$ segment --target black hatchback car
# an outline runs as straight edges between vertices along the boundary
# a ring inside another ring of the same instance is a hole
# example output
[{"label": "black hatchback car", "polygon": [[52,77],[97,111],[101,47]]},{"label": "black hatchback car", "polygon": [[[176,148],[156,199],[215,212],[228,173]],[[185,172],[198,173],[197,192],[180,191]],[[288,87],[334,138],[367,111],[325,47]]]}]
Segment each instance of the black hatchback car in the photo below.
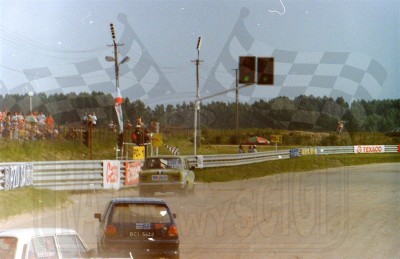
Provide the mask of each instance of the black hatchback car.
[{"label": "black hatchback car", "polygon": [[104,214],[99,213],[95,213],[94,217],[99,219],[100,223],[97,240],[98,254],[104,257],[127,257],[142,258],[146,257],[165,258],[179,258],[179,239],[178,230],[175,221],[176,215],[172,213],[164,200],[155,198],[116,198],[112,199],[106,208]]}]

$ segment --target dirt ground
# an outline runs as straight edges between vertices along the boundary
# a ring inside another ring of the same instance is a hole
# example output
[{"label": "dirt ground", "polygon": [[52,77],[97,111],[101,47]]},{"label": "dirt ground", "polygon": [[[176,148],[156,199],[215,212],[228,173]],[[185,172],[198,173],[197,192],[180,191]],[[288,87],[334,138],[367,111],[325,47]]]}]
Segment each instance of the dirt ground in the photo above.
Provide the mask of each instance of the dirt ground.
[{"label": "dirt ground", "polygon": [[[290,173],[254,179],[224,183],[198,183],[194,196],[181,197],[170,194],[156,194],[156,196],[165,199],[176,214],[181,241],[181,258],[377,258],[400,258],[400,163],[353,166],[302,173]],[[73,204],[55,211],[45,210],[35,213],[20,215],[0,222],[0,229],[23,227],[68,227],[77,229],[91,248],[96,248],[97,220],[92,216],[96,212],[103,212],[106,202],[113,197],[137,196],[137,189],[124,189],[119,191],[97,192],[71,195]]]}]

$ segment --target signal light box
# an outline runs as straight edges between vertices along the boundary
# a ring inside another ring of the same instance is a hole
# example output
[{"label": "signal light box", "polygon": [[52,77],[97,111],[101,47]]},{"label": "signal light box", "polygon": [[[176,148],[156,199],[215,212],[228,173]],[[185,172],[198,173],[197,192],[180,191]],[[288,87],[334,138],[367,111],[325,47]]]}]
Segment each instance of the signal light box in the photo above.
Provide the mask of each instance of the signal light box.
[{"label": "signal light box", "polygon": [[274,58],[272,57],[258,57],[257,62],[257,83],[260,85],[273,85],[274,83]]},{"label": "signal light box", "polygon": [[239,83],[242,84],[255,84],[256,82],[256,57],[254,56],[243,56],[239,57]]},{"label": "signal light box", "polygon": [[255,56],[239,56],[239,84],[249,84],[270,85],[274,84],[274,57],[260,57],[256,58]]}]

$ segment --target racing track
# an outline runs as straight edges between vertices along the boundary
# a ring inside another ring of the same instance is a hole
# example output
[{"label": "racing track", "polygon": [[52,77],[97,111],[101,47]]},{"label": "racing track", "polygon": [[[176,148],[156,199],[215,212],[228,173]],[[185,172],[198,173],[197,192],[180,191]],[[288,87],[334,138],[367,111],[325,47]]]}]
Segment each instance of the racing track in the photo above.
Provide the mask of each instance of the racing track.
[{"label": "racing track", "polygon": [[[179,197],[169,194],[156,196],[164,198],[178,215],[177,221],[181,238],[181,258],[297,258],[301,257],[314,258],[339,257],[356,258],[400,258],[399,242],[400,238],[400,163],[346,167],[302,173],[290,173],[255,179],[225,183],[197,183],[195,196]],[[96,248],[95,239],[97,223],[93,216],[94,212],[103,212],[104,205],[111,197],[134,196],[138,194],[135,189],[77,194],[72,195],[73,204],[55,211],[45,211],[17,216],[11,219],[0,221],[0,228],[57,226],[77,229],[91,247]],[[36,201],[39,207],[41,201]]]}]

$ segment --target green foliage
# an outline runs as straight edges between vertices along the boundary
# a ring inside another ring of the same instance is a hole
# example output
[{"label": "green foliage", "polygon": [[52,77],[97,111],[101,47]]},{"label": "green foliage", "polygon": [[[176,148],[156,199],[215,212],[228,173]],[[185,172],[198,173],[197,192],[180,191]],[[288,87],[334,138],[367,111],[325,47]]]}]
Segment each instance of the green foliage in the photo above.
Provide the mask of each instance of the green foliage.
[{"label": "green foliage", "polygon": [[[201,105],[200,114],[201,128],[228,130],[236,128],[236,120],[238,120],[239,128],[268,128],[277,129],[322,131],[326,132],[335,131],[337,120],[344,120],[346,130],[350,132],[358,131],[385,132],[399,126],[400,116],[400,100],[374,100],[370,101],[360,100],[349,104],[341,97],[336,98],[307,96],[302,95],[292,99],[285,97],[279,97],[266,101],[260,100],[251,104],[245,103],[228,103],[217,101]],[[98,125],[105,127],[109,121],[117,121],[114,106],[113,95],[99,92],[91,93],[75,93],[47,95],[43,93],[32,96],[33,111],[42,111],[46,114],[52,114],[57,125],[79,125],[83,112],[95,112],[98,116]],[[185,130],[193,128],[194,110],[194,104],[184,102],[180,104],[157,105],[153,108],[148,107],[140,100],[130,101],[128,97],[123,104],[123,117],[127,120],[135,121],[140,115],[145,123],[149,123],[152,118],[159,121],[163,132],[180,129]],[[0,110],[20,111],[21,107],[29,107],[29,97],[25,95],[0,95]],[[21,111],[26,115],[29,111]]]}]

